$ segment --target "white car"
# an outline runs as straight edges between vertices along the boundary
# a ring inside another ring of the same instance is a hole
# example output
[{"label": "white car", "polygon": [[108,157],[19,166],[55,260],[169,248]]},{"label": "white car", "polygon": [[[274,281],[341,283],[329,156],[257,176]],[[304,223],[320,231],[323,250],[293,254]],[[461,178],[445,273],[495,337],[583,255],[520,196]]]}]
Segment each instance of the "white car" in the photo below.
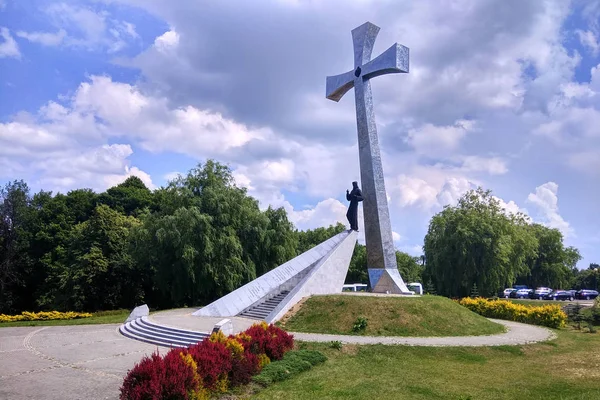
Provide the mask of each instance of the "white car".
[{"label": "white car", "polygon": [[516,298],[522,299],[529,298],[532,291],[532,289],[520,289],[518,290],[517,290],[514,296],[516,296]]},{"label": "white car", "polygon": [[509,298],[510,294],[511,293],[517,289],[511,288],[507,288],[505,289],[504,289],[503,293],[503,297],[505,298]]}]

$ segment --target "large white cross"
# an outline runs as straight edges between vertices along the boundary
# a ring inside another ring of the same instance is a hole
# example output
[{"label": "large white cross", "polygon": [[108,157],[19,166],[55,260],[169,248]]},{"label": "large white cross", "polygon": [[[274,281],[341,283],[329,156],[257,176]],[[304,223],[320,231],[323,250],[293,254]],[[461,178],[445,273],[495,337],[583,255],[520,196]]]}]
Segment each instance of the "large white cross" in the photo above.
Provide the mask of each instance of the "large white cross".
[{"label": "large white cross", "polygon": [[371,53],[380,28],[368,22],[352,30],[354,50],[354,70],[335,76],[328,76],[326,80],[326,98],[338,102],[348,90],[354,88],[357,122],[362,193],[364,198],[363,204],[367,261],[371,289],[375,292],[408,293],[408,289],[398,271],[387,200],[370,83],[370,78],[391,73],[409,73],[409,49],[396,43],[376,58],[371,61]]}]

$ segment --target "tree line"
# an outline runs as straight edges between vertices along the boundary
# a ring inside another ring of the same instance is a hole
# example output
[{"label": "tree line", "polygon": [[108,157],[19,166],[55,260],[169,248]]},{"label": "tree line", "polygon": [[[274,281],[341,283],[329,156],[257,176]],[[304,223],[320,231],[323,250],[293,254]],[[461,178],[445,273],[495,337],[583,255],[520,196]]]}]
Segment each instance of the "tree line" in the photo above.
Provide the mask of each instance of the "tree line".
[{"label": "tree line", "polygon": [[588,270],[579,271],[576,266],[581,257],[577,248],[564,246],[563,237],[560,231],[530,221],[521,213],[512,213],[505,211],[490,191],[479,188],[468,192],[460,198],[456,206],[447,206],[431,219],[424,243],[425,267],[422,278],[433,285],[438,294],[453,297],[468,296],[475,285],[480,294],[486,296],[496,295],[500,289],[521,283],[531,288],[544,286],[556,289],[585,288],[598,289],[599,270],[597,264],[592,264]]},{"label": "tree line", "polygon": [[[10,182],[0,189],[0,313],[45,310],[93,311],[132,307],[146,302],[155,309],[205,304],[233,290],[346,229],[343,224],[303,231],[295,229],[283,208],[271,208],[261,211],[257,201],[236,185],[228,167],[211,159],[155,190],[149,190],[139,178],[131,177],[102,193],[81,189],[55,194],[42,190],[33,194],[22,179]],[[581,272],[574,267],[580,256],[576,249],[563,246],[560,232],[535,224],[527,224],[521,215],[506,216],[488,192],[480,190],[466,193],[456,207],[447,207],[432,218],[425,240],[424,255],[418,258],[397,250],[398,267],[406,282],[427,282],[430,290],[448,296],[468,295],[474,283],[482,294],[493,294],[502,287],[517,283],[536,285],[597,287],[600,270],[597,266]],[[365,246],[356,244],[346,283],[368,283]]]},{"label": "tree line", "polygon": [[[10,182],[0,190],[0,313],[45,310],[62,310],[91,311],[133,307],[145,302],[155,309],[205,304],[233,290],[346,229],[343,224],[304,231],[297,230],[289,220],[284,208],[259,209],[258,201],[247,194],[245,189],[236,186],[229,168],[212,159],[156,190],[150,191],[138,177],[129,177],[124,182],[101,193],[86,189],[72,190],[65,194],[42,191],[33,194],[23,180]],[[365,282],[366,265],[363,272],[355,261],[349,278]],[[356,253],[364,257],[364,249],[359,248]]]}]

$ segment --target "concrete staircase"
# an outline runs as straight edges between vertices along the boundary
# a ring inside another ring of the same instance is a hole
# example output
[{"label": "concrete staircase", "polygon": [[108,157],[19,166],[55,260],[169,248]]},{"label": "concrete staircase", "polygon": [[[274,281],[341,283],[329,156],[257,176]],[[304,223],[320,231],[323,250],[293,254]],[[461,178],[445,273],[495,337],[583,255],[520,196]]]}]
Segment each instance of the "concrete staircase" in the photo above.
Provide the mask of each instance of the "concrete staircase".
[{"label": "concrete staircase", "polygon": [[122,325],[119,329],[120,333],[129,338],[156,345],[173,348],[176,347],[188,347],[201,341],[208,337],[208,333],[199,332],[174,328],[160,325],[150,322],[146,316],[144,316],[128,322]]},{"label": "concrete staircase", "polygon": [[264,320],[280,303],[289,293],[289,290],[286,290],[273,297],[269,299],[238,314],[241,317],[260,320]]}]

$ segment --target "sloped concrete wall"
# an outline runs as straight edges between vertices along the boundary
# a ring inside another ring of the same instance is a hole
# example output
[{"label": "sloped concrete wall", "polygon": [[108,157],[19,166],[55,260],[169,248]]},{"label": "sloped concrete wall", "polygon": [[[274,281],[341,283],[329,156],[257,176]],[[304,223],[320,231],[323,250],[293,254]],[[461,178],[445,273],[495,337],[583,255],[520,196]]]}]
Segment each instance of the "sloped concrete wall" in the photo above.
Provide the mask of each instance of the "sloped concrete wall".
[{"label": "sloped concrete wall", "polygon": [[[234,316],[256,303],[274,296],[284,290],[293,289],[287,285],[295,283],[294,278],[330,253],[342,242],[350,236],[354,236],[354,244],[356,240],[356,232],[345,231],[312,248],[293,259],[272,270],[208,305],[193,313],[196,316],[204,316],[223,317]],[[348,268],[347,265],[342,280],[342,285]],[[339,289],[341,292],[341,284]]]},{"label": "sloped concrete wall", "polygon": [[277,321],[281,318],[295,305],[303,298],[313,295],[334,294],[341,293],[355,246],[357,239],[357,232],[351,231],[339,244],[335,249],[321,259],[317,265],[312,270],[284,299],[269,315],[265,320],[270,323]]}]

